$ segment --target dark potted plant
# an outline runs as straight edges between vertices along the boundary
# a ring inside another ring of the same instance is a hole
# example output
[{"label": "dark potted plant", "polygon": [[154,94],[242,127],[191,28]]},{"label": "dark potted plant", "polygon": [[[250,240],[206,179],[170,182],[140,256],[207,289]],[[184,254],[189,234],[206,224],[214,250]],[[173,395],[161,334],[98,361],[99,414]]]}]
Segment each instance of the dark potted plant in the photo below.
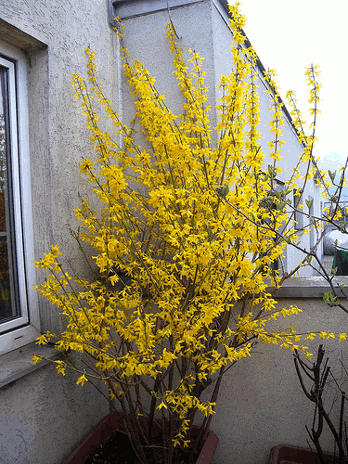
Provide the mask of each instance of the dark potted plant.
[{"label": "dark potted plant", "polygon": [[[342,387],[347,377],[339,381],[334,377],[328,364],[328,358],[325,359],[325,351],[322,344],[319,344],[315,362],[311,364],[304,361],[295,349],[294,360],[296,370],[302,389],[309,401],[313,403],[314,407],[313,420],[311,428],[306,427],[307,432],[312,443],[314,444],[316,451],[313,450],[282,445],[273,449],[271,457],[271,462],[279,462],[274,459],[282,459],[286,455],[288,461],[297,462],[319,462],[322,464],[329,462],[348,463],[347,430],[345,419],[345,407],[346,397],[345,392]],[[334,440],[334,453],[327,453],[323,451],[321,443],[321,438],[325,425],[326,425]],[[302,454],[305,461],[297,461]],[[330,381],[331,390],[329,395],[328,381]]]},{"label": "dark potted plant", "polygon": [[327,464],[333,464],[339,462],[336,454],[332,453],[323,453],[322,457],[325,461],[320,461],[318,453],[310,448],[298,447],[290,445],[278,445],[271,449],[269,464],[317,464],[320,462],[323,462]]},{"label": "dark potted plant", "polygon": [[[116,457],[120,463],[124,464],[128,458],[130,464],[135,464],[137,458],[127,441],[127,437],[122,414],[118,413],[111,413],[102,420],[98,425],[73,452],[65,461],[64,464],[77,464],[87,462],[90,458],[90,462],[94,462],[91,458],[94,454],[100,448],[100,444],[107,443],[110,439],[113,443],[115,433],[119,433],[126,436],[120,439],[116,444],[112,443],[116,458],[111,462],[117,462]],[[218,441],[218,437],[210,430],[202,448],[194,459],[195,464],[207,464],[211,463]],[[162,423],[158,420],[153,423],[153,432],[154,436],[159,436],[162,432]],[[199,427],[193,427],[193,438],[197,438],[200,431]],[[121,454],[124,445],[126,439],[126,450]],[[109,448],[104,454],[109,457]],[[133,461],[127,457],[132,456]],[[104,451],[100,450],[99,455]]]},{"label": "dark potted plant", "polygon": [[[36,289],[62,312],[67,320],[67,329],[60,334],[47,333],[38,338],[38,343],[54,342],[57,350],[81,353],[77,360],[70,355],[55,361],[58,373],[64,374],[67,368],[79,373],[77,384],[101,382],[101,390],[117,413],[106,420],[93,436],[102,436],[105,423],[112,430],[115,416],[129,438],[140,463],[175,464],[193,462],[195,452],[199,453],[208,437],[221,383],[225,372],[239,360],[248,357],[256,342],[277,343],[284,347],[297,347],[300,336],[291,328],[287,331],[268,331],[266,325],[279,317],[297,314],[299,309],[294,306],[277,310],[271,287],[275,289],[309,260],[306,251],[297,267],[287,273],[280,273],[284,248],[291,244],[302,251],[294,221],[296,206],[289,209],[288,195],[303,191],[311,173],[306,167],[303,190],[297,183],[299,166],[313,160],[313,139],[308,138],[303,154],[284,190],[278,188],[277,180],[280,139],[281,103],[271,77],[267,76],[273,111],[271,153],[274,162],[265,169],[265,158],[259,143],[259,100],[256,90],[254,66],[257,58],[251,47],[244,47],[243,20],[237,6],[231,6],[231,27],[235,42],[233,51],[234,68],[230,76],[221,78],[221,97],[217,104],[219,119],[215,132],[217,143],[212,142],[207,96],[200,56],[194,51],[187,65],[176,42],[174,26],[169,23],[167,35],[173,57],[175,71],[185,102],[183,115],[176,116],[168,108],[155,86],[155,81],[139,61],[129,63],[127,52],[123,46],[124,71],[135,99],[136,115],[146,139],[141,146],[133,128],[125,125],[104,94],[98,80],[94,52],[87,48],[90,91],[85,80],[74,73],[73,84],[83,109],[97,157],[82,161],[80,168],[91,183],[91,199],[83,199],[75,214],[83,227],[73,234],[88,263],[90,274],[88,279],[75,274],[71,277],[60,261],[59,246],[54,246],[35,266],[49,271],[46,281]],[[115,137],[102,130],[94,103],[96,99],[115,126]],[[316,94],[315,69],[310,69],[315,104]],[[90,259],[84,248],[86,244],[94,250]],[[311,218],[308,228],[322,219]],[[155,438],[160,430],[161,444]],[[100,202],[95,211],[91,205]],[[119,24],[118,37],[123,37]]]},{"label": "dark potted plant", "polygon": [[[306,426],[306,430],[310,439],[309,448],[298,447],[289,445],[279,445],[271,449],[270,464],[291,463],[319,464],[336,463],[344,464],[348,462],[347,429],[345,417],[345,407],[346,397],[343,386],[347,379],[346,375],[339,380],[335,378],[328,363],[323,345],[319,345],[315,361],[310,363],[303,360],[296,350],[294,354],[295,367],[302,389],[309,401],[313,403],[314,407],[313,420],[310,428]],[[322,435],[326,426],[334,440],[333,452],[324,452],[321,443]],[[315,449],[310,448],[312,443]]]}]

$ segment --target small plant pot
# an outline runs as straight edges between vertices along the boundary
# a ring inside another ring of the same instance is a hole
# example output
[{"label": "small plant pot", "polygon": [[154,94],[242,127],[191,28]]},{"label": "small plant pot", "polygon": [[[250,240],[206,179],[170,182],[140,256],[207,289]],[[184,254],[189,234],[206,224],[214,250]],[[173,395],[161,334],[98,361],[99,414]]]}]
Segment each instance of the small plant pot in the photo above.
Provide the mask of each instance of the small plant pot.
[{"label": "small plant pot", "polygon": [[[307,448],[297,447],[289,445],[279,445],[272,448],[269,461],[269,464],[319,464],[319,460],[318,453]],[[329,464],[333,464],[338,462],[338,456],[334,454],[330,453],[324,453],[325,460]]]},{"label": "small plant pot", "polygon": [[[105,417],[94,429],[80,444],[64,462],[64,464],[82,464],[93,454],[100,444],[106,441],[114,432],[119,431],[125,434],[125,430],[121,414],[117,413],[112,413]],[[209,431],[207,438],[195,464],[211,464],[215,450],[219,440],[215,433],[210,430]],[[193,432],[199,431],[199,427],[193,427]]]}]

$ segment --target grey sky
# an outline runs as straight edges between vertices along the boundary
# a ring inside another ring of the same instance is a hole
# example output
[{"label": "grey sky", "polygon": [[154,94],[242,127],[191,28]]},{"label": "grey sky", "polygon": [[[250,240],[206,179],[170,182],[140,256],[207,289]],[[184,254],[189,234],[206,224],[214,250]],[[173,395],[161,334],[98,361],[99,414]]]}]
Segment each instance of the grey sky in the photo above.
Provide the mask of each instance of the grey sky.
[{"label": "grey sky", "polygon": [[318,144],[315,152],[322,160],[322,167],[326,169],[334,169],[343,164],[348,152],[346,137],[348,130],[347,118],[348,104],[347,82],[348,66],[346,57],[348,4],[348,0],[333,0],[329,2],[322,0],[240,0],[242,11],[246,16],[245,33],[255,48],[265,68],[275,68],[278,73],[278,81],[284,101],[287,90],[295,90],[299,98],[299,107],[308,123],[312,121],[305,111],[309,106],[304,67],[309,67],[311,63],[319,65],[321,72],[318,80],[322,85],[320,95],[323,100],[320,104],[322,113],[319,117],[317,128]]}]

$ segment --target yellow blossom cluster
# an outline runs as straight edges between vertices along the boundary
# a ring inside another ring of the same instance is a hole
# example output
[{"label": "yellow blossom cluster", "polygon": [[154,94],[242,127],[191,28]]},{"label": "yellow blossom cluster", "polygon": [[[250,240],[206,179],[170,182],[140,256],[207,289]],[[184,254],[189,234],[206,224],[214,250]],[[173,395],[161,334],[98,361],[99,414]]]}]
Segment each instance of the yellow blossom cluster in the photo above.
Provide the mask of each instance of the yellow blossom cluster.
[{"label": "yellow blossom cluster", "polygon": [[[155,79],[138,60],[130,62],[126,48],[122,44],[123,66],[135,103],[135,116],[141,126],[143,139],[124,123],[105,96],[98,78],[95,54],[89,47],[86,51],[89,84],[74,72],[73,85],[85,116],[96,156],[84,159],[80,166],[100,204],[98,212],[93,210],[88,199],[83,199],[75,214],[82,227],[75,236],[81,248],[84,242],[93,248],[90,280],[69,276],[61,264],[59,247],[55,246],[36,266],[49,271],[46,281],[36,289],[67,317],[67,328],[60,336],[48,333],[39,337],[38,343],[47,343],[53,338],[59,351],[72,350],[85,354],[89,368],[82,370],[67,362],[55,361],[58,372],[64,375],[67,366],[79,372],[78,384],[99,378],[108,385],[110,397],[142,417],[143,411],[139,389],[152,398],[151,404],[178,421],[172,443],[187,447],[186,433],[196,410],[209,417],[214,411],[215,401],[205,402],[200,396],[215,376],[222,376],[227,366],[251,355],[252,348],[258,341],[277,344],[285,348],[307,350],[299,341],[314,338],[316,334],[299,334],[291,327],[286,331],[270,332],[266,327],[282,316],[292,316],[301,311],[295,307],[278,309],[269,288],[279,286],[284,277],[272,265],[282,258],[285,246],[298,237],[291,221],[285,192],[276,192],[277,162],[281,156],[283,114],[273,75],[267,75],[273,113],[270,147],[274,164],[265,169],[258,127],[260,120],[260,106],[255,52],[246,46],[238,4],[231,7],[231,27],[235,44],[232,48],[233,70],[229,76],[222,76],[219,88],[220,96],[217,103],[218,123],[212,130],[209,119],[208,90],[204,83],[203,60],[197,51],[189,50],[190,59],[185,60],[183,50],[179,47],[171,23],[167,28],[167,37],[173,58],[174,72],[184,100],[183,113],[176,115],[167,107],[164,96],[157,92]],[[93,96],[114,125],[115,133],[111,135],[101,129]],[[312,142],[302,138],[307,147],[301,162],[306,163],[311,156]],[[295,188],[301,169],[297,166],[289,184],[290,192]],[[318,84],[310,73],[309,78],[315,87],[312,99],[316,105]],[[294,124],[300,129],[301,119],[295,114]],[[329,338],[334,334],[320,332],[319,337]],[[118,23],[118,37],[122,40],[121,27]]]}]

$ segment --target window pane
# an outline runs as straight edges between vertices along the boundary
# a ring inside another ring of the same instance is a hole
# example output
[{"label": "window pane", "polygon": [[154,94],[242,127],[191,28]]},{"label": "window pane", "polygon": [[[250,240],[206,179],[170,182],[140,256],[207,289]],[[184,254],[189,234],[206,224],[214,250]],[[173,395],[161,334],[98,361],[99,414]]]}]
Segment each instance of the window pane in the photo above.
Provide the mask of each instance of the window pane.
[{"label": "window pane", "polygon": [[6,69],[0,67],[0,322],[3,322],[9,318],[17,316],[16,307],[14,257],[15,249],[12,237],[13,231],[12,208],[10,175],[10,164],[8,106],[6,73]]},{"label": "window pane", "polygon": [[11,303],[11,298],[9,268],[8,258],[7,241],[5,237],[0,237],[0,319],[8,318],[12,316]]}]

